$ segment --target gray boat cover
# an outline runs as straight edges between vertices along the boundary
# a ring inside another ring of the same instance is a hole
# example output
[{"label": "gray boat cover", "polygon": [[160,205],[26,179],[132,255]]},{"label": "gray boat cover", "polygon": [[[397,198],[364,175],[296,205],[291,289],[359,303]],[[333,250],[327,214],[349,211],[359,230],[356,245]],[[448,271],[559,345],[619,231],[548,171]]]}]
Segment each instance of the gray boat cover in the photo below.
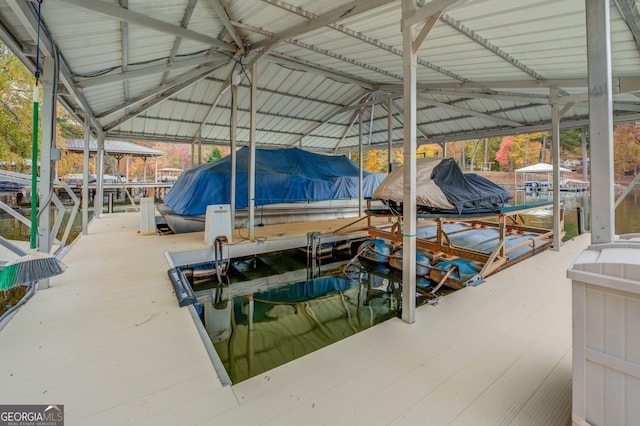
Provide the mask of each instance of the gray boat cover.
[{"label": "gray boat cover", "polygon": [[[510,193],[498,185],[483,177],[476,174],[464,174],[453,159],[431,158],[422,158],[416,160],[416,203],[423,211],[464,214],[465,212],[474,213],[481,211],[498,211],[513,197]],[[403,203],[403,186],[404,170],[402,166],[391,172],[374,192],[372,198],[389,201],[398,206]]]}]

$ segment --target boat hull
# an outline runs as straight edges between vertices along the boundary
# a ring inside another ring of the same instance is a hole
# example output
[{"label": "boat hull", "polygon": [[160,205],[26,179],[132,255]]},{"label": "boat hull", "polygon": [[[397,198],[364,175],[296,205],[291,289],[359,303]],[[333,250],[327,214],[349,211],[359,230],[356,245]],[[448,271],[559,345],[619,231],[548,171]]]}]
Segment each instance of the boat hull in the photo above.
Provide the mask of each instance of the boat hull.
[{"label": "boat hull", "polygon": [[[318,202],[277,204],[256,207],[254,220],[257,226],[287,223],[358,217],[360,213],[358,200],[328,200]],[[164,204],[158,204],[158,210],[172,232],[177,233],[204,232],[206,215],[180,215],[176,213],[168,206]],[[235,210],[235,229],[246,227],[248,220],[248,210]]]}]

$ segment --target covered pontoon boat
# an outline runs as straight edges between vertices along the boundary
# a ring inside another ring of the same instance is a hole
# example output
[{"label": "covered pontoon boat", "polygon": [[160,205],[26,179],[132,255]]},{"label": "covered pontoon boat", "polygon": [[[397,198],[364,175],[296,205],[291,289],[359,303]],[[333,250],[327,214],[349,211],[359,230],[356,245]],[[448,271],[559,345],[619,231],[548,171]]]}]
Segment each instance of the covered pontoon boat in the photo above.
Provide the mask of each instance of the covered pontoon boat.
[{"label": "covered pontoon boat", "polygon": [[[257,219],[264,224],[282,223],[295,221],[358,216],[359,180],[359,167],[345,156],[332,156],[313,153],[295,148],[277,150],[257,149],[255,163],[255,201]],[[190,232],[203,230],[207,205],[230,204],[231,172],[231,155],[214,162],[205,164],[186,171],[179,177],[165,198],[166,205],[158,206],[168,225],[175,232]],[[235,195],[236,225],[244,220],[248,206],[248,178],[249,148],[245,147],[236,152],[236,190]],[[363,172],[363,197],[368,199],[386,175]]]}]

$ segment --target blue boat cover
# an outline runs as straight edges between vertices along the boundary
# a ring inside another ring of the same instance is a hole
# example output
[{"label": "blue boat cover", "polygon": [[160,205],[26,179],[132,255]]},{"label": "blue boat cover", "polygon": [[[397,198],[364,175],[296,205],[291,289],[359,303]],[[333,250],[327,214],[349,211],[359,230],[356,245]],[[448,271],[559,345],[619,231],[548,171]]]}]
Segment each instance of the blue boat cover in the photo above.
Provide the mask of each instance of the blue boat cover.
[{"label": "blue boat cover", "polygon": [[[270,204],[358,198],[359,167],[345,156],[332,156],[313,153],[295,148],[277,150],[263,149],[256,149],[256,169],[255,206]],[[214,162],[204,164],[184,172],[175,183],[165,198],[165,203],[176,213],[182,215],[204,215],[208,205],[230,204],[231,168],[231,155]],[[236,209],[248,209],[248,175],[249,147],[244,147],[236,152]],[[370,198],[375,189],[384,178],[385,174],[375,174],[364,171],[363,192],[365,198]]]},{"label": "blue boat cover", "polygon": [[286,303],[298,303],[346,291],[351,288],[359,286],[359,281],[337,276],[324,276],[309,281],[301,282],[253,294],[254,300],[259,301]]}]

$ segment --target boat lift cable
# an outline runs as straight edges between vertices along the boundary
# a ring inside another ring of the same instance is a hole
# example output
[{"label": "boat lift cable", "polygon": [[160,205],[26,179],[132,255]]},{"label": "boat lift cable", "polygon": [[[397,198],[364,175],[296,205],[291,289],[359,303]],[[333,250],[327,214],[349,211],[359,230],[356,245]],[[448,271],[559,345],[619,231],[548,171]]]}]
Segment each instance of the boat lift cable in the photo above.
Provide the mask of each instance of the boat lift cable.
[{"label": "boat lift cable", "polygon": [[229,259],[224,257],[223,248],[222,246],[224,237],[216,237],[214,244],[214,262],[216,270],[216,275],[219,283],[224,285],[223,278],[226,278],[227,271],[230,263]]},{"label": "boat lift cable", "polygon": [[359,270],[361,268],[357,265],[355,263],[363,252],[368,249],[374,248],[373,247],[373,242],[365,242],[361,247],[360,249],[351,260],[344,265],[342,269],[342,274],[347,275],[348,269],[348,268],[352,266],[356,266]]}]

